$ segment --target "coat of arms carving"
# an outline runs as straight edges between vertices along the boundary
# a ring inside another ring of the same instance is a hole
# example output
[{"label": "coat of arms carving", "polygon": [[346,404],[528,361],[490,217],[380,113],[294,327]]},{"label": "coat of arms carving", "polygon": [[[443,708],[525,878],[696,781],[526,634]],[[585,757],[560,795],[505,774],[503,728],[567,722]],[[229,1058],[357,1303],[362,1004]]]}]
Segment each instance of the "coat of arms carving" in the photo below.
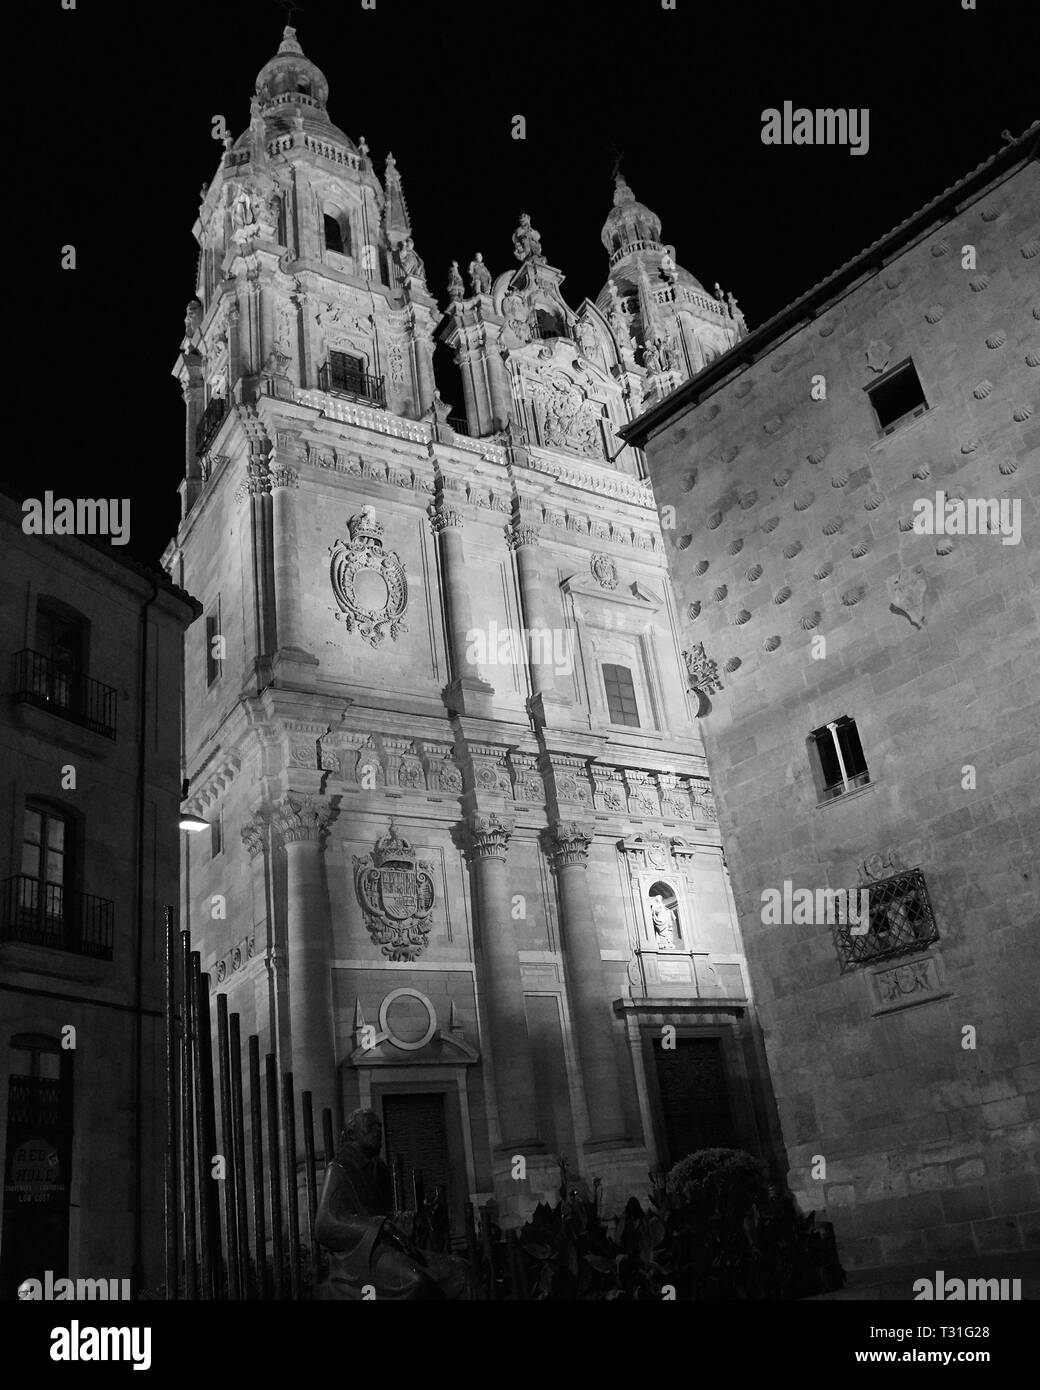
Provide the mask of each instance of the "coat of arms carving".
[{"label": "coat of arms carving", "polygon": [[435,893],[432,863],[419,859],[409,843],[397,833],[392,820],[389,829],[377,842],[373,854],[361,858],[354,856],[355,890],[373,940],[391,961],[411,961],[417,959],[428,944]]},{"label": "coat of arms carving", "polygon": [[338,540],[331,548],[331,585],[340,611],[333,610],[337,619],[342,620],[349,631],[356,631],[373,647],[377,647],[388,633],[393,640],[408,629],[403,620],[408,601],[408,587],[403,565],[396,553],[383,551],[383,526],[376,521],[373,507],[365,506],[360,513],[348,519],[349,543]]}]

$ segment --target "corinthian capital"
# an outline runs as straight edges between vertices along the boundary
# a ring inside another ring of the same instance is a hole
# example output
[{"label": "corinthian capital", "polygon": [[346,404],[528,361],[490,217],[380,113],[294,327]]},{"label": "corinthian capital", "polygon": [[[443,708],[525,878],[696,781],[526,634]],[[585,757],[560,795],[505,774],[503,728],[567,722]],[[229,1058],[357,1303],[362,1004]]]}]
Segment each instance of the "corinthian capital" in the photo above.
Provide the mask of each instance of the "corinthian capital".
[{"label": "corinthian capital", "polygon": [[251,819],[242,826],[240,831],[243,842],[249,854],[251,861],[264,849],[265,829],[265,824],[259,813],[255,813]]},{"label": "corinthian capital", "polygon": [[558,870],[573,865],[587,869],[588,861],[588,848],[593,839],[594,831],[592,825],[571,821],[555,823],[551,831],[551,855],[554,868]]},{"label": "corinthian capital", "polygon": [[467,826],[468,852],[471,860],[492,859],[506,859],[509,840],[513,832],[514,822],[512,818],[502,818],[496,812],[486,813],[473,813],[468,817]]},{"label": "corinthian capital", "polygon": [[540,539],[540,533],[538,527],[525,523],[515,523],[507,530],[507,542],[510,549],[517,550],[525,546],[536,546]]},{"label": "corinthian capital", "polygon": [[320,843],[329,821],[330,813],[328,806],[321,799],[290,794],[285,796],[275,809],[272,818],[274,827],[284,843],[311,842]]},{"label": "corinthian capital", "polygon": [[443,502],[437,503],[431,503],[427,509],[431,526],[435,534],[439,534],[443,531],[452,528],[462,528],[464,520],[461,510]]}]

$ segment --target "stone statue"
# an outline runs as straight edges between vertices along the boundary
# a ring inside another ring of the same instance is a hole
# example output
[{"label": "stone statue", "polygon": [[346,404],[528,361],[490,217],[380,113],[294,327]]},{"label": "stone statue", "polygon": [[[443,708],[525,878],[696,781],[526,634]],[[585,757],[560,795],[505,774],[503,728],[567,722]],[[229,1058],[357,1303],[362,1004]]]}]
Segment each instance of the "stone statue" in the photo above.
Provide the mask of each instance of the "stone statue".
[{"label": "stone statue", "polygon": [[491,288],[491,276],[481,254],[478,250],[468,267],[471,287],[473,295],[488,294]]},{"label": "stone statue", "polygon": [[595,330],[590,322],[586,321],[579,326],[578,333],[579,345],[584,356],[590,358],[598,346]]},{"label": "stone statue", "polygon": [[259,201],[256,196],[244,187],[240,188],[231,205],[232,226],[237,229],[257,224],[258,212]]},{"label": "stone statue", "polygon": [[414,248],[413,237],[407,236],[398,251],[398,257],[401,268],[405,276],[414,277],[419,280],[425,282],[425,268],[424,263]]},{"label": "stone statue", "polygon": [[457,261],[453,260],[450,268],[447,287],[449,296],[452,300],[457,301],[464,298],[464,284]]},{"label": "stone statue", "polygon": [[652,903],[651,916],[657,936],[661,945],[664,949],[671,950],[675,949],[674,931],[675,927],[675,912],[666,906],[662,895],[656,894],[651,899]]},{"label": "stone statue", "polygon": [[520,218],[520,222],[513,235],[514,254],[518,260],[523,261],[529,257],[540,257],[542,253],[540,234],[532,227],[530,217],[527,213],[523,213]]},{"label": "stone statue", "polygon": [[746,335],[747,331],[746,322],[743,314],[732,292],[728,292],[726,297],[730,315],[734,322],[741,337]]},{"label": "stone statue", "polygon": [[379,1155],[382,1144],[382,1124],[372,1110],[359,1109],[350,1114],[341,1136],[341,1147],[327,1171],[315,1222],[315,1239],[330,1252],[330,1277],[316,1295],[324,1299],[361,1300],[366,1286],[374,1291],[376,1300],[437,1300],[466,1298],[471,1290],[471,1271],[464,1260],[419,1250],[391,1218],[392,1196],[389,1168]]},{"label": "stone statue", "polygon": [[724,303],[725,297],[718,282],[715,282],[714,289],[714,296],[719,303]]},{"label": "stone statue", "polygon": [[662,257],[660,268],[663,277],[667,280],[669,284],[675,284],[678,278],[678,271],[677,266],[670,253],[666,252]]},{"label": "stone statue", "polygon": [[662,363],[660,350],[656,340],[651,340],[644,345],[644,367],[649,374],[656,374],[662,370]]}]

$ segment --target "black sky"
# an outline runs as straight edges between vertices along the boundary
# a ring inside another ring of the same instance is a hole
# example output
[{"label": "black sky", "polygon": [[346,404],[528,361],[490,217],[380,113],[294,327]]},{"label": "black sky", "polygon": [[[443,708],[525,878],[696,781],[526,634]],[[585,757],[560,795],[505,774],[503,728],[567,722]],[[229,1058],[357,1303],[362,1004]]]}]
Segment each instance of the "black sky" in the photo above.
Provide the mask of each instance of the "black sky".
[{"label": "black sky", "polygon": [[[330,80],[330,117],[354,139],[365,135],[380,174],[387,149],[395,153],[432,292],[443,300],[448,264],[481,250],[495,275],[513,264],[510,237],[520,211],[529,210],[550,261],[564,271],[569,302],[598,294],[608,268],[598,233],[610,205],[615,151],[637,196],[658,213],[679,261],[703,282],[733,290],[753,328],[997,150],[1005,128],[1018,135],[1038,114],[1036,74],[1040,6],[989,0],[966,12],[959,0],[748,4],[679,0],[673,13],[655,0],[378,1],[372,12],[355,0],[307,0],[294,20],[304,50]],[[3,472],[24,495],[130,497],[133,555],[153,564],[176,528],[183,459],[183,405],[171,372],[194,283],[196,248],[191,233],[201,183],[213,177],[221,148],[210,136],[212,117],[221,112],[236,135],[245,127],[256,73],[277,48],[286,12],[270,0],[122,4],[39,0],[20,51],[47,56],[22,68],[26,123],[10,122],[41,179],[38,204],[51,209],[35,249],[56,302],[40,301],[31,325],[37,371],[13,401],[40,434]],[[808,107],[869,107],[870,150],[763,146],[761,111],[789,100]],[[58,245],[77,245],[78,270],[58,271]],[[527,118],[527,140],[511,139],[511,118]]]}]

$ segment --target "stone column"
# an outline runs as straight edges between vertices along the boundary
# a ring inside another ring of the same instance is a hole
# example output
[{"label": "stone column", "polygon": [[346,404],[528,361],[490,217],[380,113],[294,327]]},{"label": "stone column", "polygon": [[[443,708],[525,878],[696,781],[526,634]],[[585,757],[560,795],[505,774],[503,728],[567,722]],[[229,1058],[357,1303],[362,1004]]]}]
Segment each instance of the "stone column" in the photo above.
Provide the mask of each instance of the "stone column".
[{"label": "stone column", "polygon": [[564,716],[571,703],[557,688],[554,663],[558,652],[568,658],[573,671],[574,653],[570,632],[560,617],[551,625],[546,618],[545,586],[538,555],[539,532],[537,528],[517,521],[510,529],[508,543],[516,553],[523,620],[527,634],[526,645],[532,690],[529,708],[537,726],[556,726],[566,721]]},{"label": "stone column", "polygon": [[[308,1089],[312,1094],[315,1115],[328,1105],[336,1112],[336,1067],[332,1004],[331,952],[332,940],[329,902],[324,872],[322,840],[329,820],[329,809],[321,799],[287,794],[276,809],[272,820],[285,848],[287,872],[286,883],[290,1029],[292,1038],[291,1066],[297,1095]],[[288,1061],[282,1061],[283,1069],[289,1070]]]},{"label": "stone column", "polygon": [[590,1127],[587,1146],[625,1143],[625,1125],[618,1075],[618,1055],[614,1038],[612,1009],[601,960],[599,941],[588,892],[588,848],[593,836],[593,828],[573,822],[556,822],[551,831],[551,855],[559,890],[567,983],[581,1060]]},{"label": "stone column", "polygon": [[448,640],[453,678],[449,686],[449,692],[457,712],[491,718],[491,704],[494,688],[484,680],[468,655],[469,635],[473,628],[466,562],[462,535],[463,517],[461,511],[442,499],[428,508],[431,525],[439,540],[442,573],[447,612]]},{"label": "stone column", "polygon": [[523,982],[510,911],[511,904],[505,861],[513,825],[496,814],[471,813],[467,823],[468,853],[474,876],[482,959],[481,980],[488,1016],[502,1148],[510,1153],[530,1154],[544,1148],[538,1137],[534,1071],[525,1010]]}]

